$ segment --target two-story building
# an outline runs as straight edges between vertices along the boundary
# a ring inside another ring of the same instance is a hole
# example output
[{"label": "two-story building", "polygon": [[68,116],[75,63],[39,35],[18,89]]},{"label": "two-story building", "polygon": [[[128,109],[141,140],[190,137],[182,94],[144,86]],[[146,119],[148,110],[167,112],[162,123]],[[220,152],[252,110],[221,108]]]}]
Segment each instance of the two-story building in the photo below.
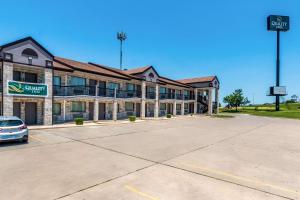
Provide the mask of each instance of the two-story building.
[{"label": "two-story building", "polygon": [[121,70],[94,63],[86,63],[59,57],[53,55],[31,37],[29,37],[0,46],[0,53],[1,81],[0,85],[1,97],[0,102],[1,116],[18,116],[28,124],[46,124],[61,123],[71,121],[78,117],[93,121],[104,120],[113,120],[124,119],[131,115],[142,118],[153,117],[161,117],[168,114],[177,115],[204,113],[210,114],[218,112],[218,106],[219,82],[216,76],[178,80],[173,80],[160,75],[153,66],[149,66],[126,70]]}]

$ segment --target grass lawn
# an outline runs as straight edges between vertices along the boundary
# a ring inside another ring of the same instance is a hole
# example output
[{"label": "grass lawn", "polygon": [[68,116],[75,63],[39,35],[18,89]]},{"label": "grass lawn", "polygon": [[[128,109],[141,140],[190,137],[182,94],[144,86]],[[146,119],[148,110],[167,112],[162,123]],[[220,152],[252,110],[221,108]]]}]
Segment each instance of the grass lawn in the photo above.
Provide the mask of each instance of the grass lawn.
[{"label": "grass lawn", "polygon": [[281,104],[280,111],[276,112],[275,109],[275,105],[273,104],[264,105],[250,106],[239,107],[237,112],[235,109],[227,109],[223,108],[219,110],[222,112],[225,113],[244,113],[259,116],[278,117],[286,118],[299,119],[300,119],[300,104],[298,103],[290,103],[288,104]]}]

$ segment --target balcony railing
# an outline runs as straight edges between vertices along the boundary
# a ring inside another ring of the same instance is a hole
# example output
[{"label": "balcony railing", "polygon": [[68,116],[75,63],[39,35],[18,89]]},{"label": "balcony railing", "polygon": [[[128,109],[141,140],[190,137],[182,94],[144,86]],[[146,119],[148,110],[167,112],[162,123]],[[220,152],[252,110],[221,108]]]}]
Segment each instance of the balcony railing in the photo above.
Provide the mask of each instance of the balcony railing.
[{"label": "balcony railing", "polygon": [[195,99],[194,95],[184,95],[184,100],[194,100]]},{"label": "balcony railing", "polygon": [[96,90],[95,86],[54,86],[53,89],[54,96],[80,96],[84,95],[89,96],[95,96],[96,94]]},{"label": "balcony railing", "polygon": [[155,92],[147,92],[146,94],[146,98],[149,99],[155,99],[156,97],[156,96]]},{"label": "balcony railing", "polygon": [[175,95],[172,93],[160,93],[159,96],[160,99],[174,99]]}]

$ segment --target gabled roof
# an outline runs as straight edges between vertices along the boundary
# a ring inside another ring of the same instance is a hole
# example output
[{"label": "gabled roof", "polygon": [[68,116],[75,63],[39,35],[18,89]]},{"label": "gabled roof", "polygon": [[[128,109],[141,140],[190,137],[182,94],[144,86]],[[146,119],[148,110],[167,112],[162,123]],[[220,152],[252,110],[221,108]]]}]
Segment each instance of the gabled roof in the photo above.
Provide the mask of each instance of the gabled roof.
[{"label": "gabled roof", "polygon": [[218,80],[216,76],[208,76],[206,77],[199,77],[186,79],[178,80],[176,81],[186,84],[197,83],[210,82],[216,79]]},{"label": "gabled roof", "polygon": [[145,72],[153,66],[146,66],[144,67],[140,67],[132,69],[127,70],[123,70],[124,73],[128,74],[132,74],[132,75],[136,74],[140,74]]},{"label": "gabled roof", "polygon": [[54,61],[71,69],[80,71],[92,73],[117,78],[128,80],[130,80],[130,78],[128,76],[117,73],[111,70],[109,70],[102,66],[98,66],[90,64],[72,60],[64,58],[59,57],[55,57],[54,60]]},{"label": "gabled roof", "polygon": [[16,40],[16,41],[5,44],[0,47],[0,51],[4,48],[15,45],[19,43],[25,42],[25,41],[29,40],[33,42],[35,44],[45,52],[51,56],[53,58],[54,56],[45,48],[39,43],[31,37],[30,36],[19,40]]}]

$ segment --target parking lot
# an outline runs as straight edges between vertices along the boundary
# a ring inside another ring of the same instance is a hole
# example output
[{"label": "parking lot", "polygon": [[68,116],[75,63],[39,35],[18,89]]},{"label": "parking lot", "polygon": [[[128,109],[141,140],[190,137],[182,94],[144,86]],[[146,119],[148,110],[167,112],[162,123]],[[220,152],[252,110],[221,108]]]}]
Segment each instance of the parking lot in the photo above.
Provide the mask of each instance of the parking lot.
[{"label": "parking lot", "polygon": [[74,200],[113,200],[117,199],[136,200],[187,200],[254,199],[299,199],[300,195],[300,121],[284,119],[259,117],[244,115],[237,115],[236,117],[223,119],[204,116],[185,117],[167,120],[150,120],[145,122],[99,126],[48,129],[30,131],[29,144],[10,143],[0,144],[0,200],[44,200],[51,199]]}]

